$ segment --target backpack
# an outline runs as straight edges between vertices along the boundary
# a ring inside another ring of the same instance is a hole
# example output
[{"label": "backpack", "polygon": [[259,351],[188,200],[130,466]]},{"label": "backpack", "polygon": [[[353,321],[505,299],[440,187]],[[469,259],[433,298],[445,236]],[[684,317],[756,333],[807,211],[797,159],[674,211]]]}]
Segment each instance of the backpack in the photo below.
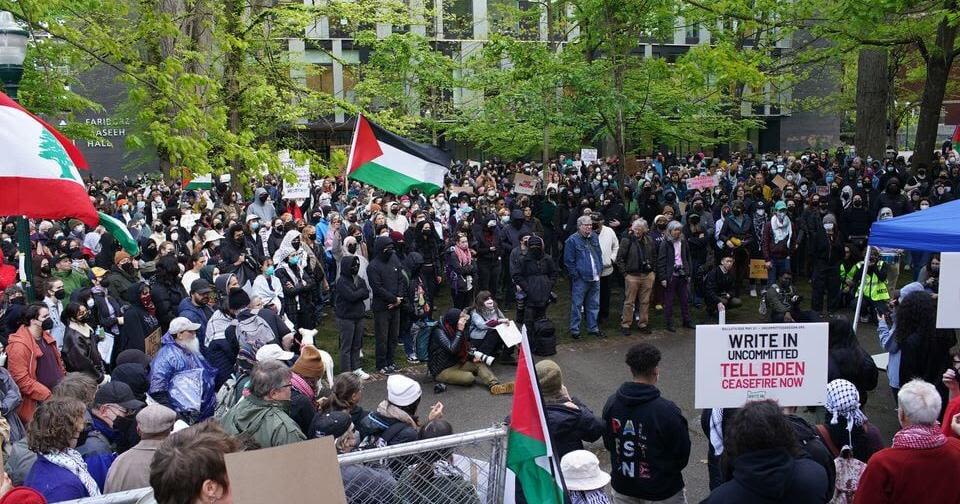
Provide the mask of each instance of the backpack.
[{"label": "backpack", "polygon": [[556,354],[556,347],[557,341],[555,328],[551,320],[547,318],[543,318],[533,322],[527,327],[532,327],[530,342],[531,351],[534,355],[541,356],[550,356]]},{"label": "backpack", "polygon": [[216,404],[214,414],[214,418],[218,420],[222,419],[231,408],[236,405],[242,397],[242,393],[244,389],[249,382],[249,375],[242,373],[241,374],[233,373],[216,393]]},{"label": "backpack", "polygon": [[255,357],[258,350],[263,346],[276,341],[276,336],[267,322],[258,316],[254,315],[242,320],[237,320],[236,331],[236,336],[241,352],[247,354],[255,361]]},{"label": "backpack", "polygon": [[426,318],[413,323],[411,329],[411,333],[414,338],[415,351],[418,359],[422,362],[427,362],[429,359],[429,345],[432,332],[437,325],[437,321]]},{"label": "backpack", "polygon": [[828,504],[852,504],[862,475],[868,465],[852,456],[852,447],[845,444],[839,451],[832,441],[824,425],[817,425],[817,429],[828,448],[835,457],[834,462],[836,469],[836,484],[833,497]]}]

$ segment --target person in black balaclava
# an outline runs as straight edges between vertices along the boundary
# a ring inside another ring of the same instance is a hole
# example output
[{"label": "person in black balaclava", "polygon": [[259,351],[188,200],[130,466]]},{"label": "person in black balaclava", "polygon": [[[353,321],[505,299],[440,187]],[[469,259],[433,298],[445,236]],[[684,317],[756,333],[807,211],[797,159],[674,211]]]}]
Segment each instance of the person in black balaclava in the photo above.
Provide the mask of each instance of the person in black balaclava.
[{"label": "person in black balaclava", "polygon": [[884,191],[875,199],[873,215],[877,215],[880,209],[886,207],[891,209],[894,217],[909,213],[913,210],[907,198],[902,193],[899,178],[892,177],[887,180]]},{"label": "person in black balaclava", "polygon": [[400,310],[405,297],[402,265],[395,254],[395,246],[388,236],[378,236],[374,243],[374,257],[367,269],[367,277],[373,294],[371,307],[374,317],[374,331],[376,343],[376,368],[385,375],[395,373],[394,354],[398,342],[400,322]]}]

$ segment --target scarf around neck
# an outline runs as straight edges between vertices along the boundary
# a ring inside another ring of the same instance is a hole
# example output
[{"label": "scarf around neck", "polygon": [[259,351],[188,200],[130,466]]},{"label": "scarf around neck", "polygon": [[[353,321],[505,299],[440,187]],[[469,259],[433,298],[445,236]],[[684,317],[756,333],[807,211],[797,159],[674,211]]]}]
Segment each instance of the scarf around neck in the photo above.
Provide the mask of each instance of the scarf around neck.
[{"label": "scarf around neck", "polygon": [[780,242],[790,237],[792,233],[791,219],[786,215],[783,216],[783,220],[781,223],[779,214],[775,214],[771,220],[771,226],[773,233],[774,242]]},{"label": "scarf around neck", "polygon": [[73,474],[79,479],[86,489],[89,497],[99,497],[101,494],[96,482],[90,474],[86,463],[78,451],[72,448],[68,448],[62,451],[54,451],[43,454],[43,457],[55,465],[67,470]]},{"label": "scarf around neck", "polygon": [[931,425],[913,425],[902,429],[894,435],[892,447],[897,448],[922,449],[928,449],[940,447],[946,443],[946,438],[941,429],[938,421]]}]

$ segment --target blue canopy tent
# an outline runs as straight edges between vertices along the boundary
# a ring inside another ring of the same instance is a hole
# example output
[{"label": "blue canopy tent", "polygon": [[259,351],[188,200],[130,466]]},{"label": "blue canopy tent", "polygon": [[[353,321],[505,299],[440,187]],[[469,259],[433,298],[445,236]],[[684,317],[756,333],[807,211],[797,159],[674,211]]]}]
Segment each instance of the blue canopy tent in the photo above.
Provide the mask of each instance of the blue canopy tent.
[{"label": "blue canopy tent", "polygon": [[[873,223],[870,229],[867,249],[864,256],[866,261],[870,256],[871,248],[878,247],[933,252],[960,252],[960,199],[935,206],[928,209]],[[862,275],[860,288],[853,325],[856,330],[863,298],[863,286],[867,275]]]}]

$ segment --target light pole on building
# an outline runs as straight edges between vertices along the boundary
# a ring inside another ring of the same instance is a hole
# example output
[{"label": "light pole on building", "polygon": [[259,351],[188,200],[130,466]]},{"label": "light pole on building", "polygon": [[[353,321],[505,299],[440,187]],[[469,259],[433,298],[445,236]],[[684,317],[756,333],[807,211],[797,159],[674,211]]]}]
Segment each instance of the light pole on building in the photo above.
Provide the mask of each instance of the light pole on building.
[{"label": "light pole on building", "polygon": [[[13,15],[6,11],[0,11],[0,81],[3,85],[5,93],[13,99],[17,100],[18,90],[23,74],[23,64],[25,59],[29,33],[14,21]],[[29,226],[27,220],[24,216],[18,216],[16,221],[18,247],[21,261],[22,283],[28,300],[35,300],[34,289],[32,284],[33,276],[32,260],[29,237]]]}]

